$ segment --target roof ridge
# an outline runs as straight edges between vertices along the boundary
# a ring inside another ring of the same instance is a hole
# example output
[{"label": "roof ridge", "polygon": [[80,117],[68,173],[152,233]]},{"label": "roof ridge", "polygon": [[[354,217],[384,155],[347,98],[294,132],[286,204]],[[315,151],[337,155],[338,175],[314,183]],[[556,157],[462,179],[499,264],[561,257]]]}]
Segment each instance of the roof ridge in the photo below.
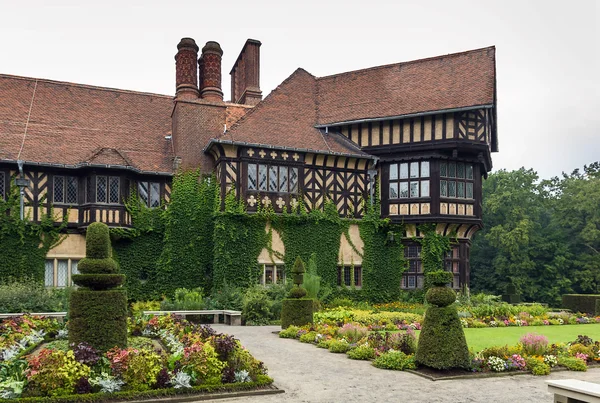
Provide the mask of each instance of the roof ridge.
[{"label": "roof ridge", "polygon": [[459,52],[418,59],[408,61],[393,63],[377,66],[343,72],[325,76],[315,78],[318,81],[325,79],[341,76],[352,73],[358,73],[398,66],[418,63],[440,59],[448,57],[456,57],[467,54],[472,53],[480,52],[486,50],[495,49],[495,45],[491,45],[491,46]]},{"label": "roof ridge", "polygon": [[216,138],[219,139],[224,138],[228,135],[231,136],[233,142],[233,132],[251,116],[255,111],[260,109],[271,99],[272,95],[276,93],[282,86],[286,84],[295,76],[301,72],[303,72],[309,75],[314,79],[316,79],[316,77],[304,69],[302,68],[298,68],[291,74],[274,89],[260,102],[246,113],[231,126],[228,130]]},{"label": "roof ridge", "polygon": [[128,94],[137,95],[154,96],[168,98],[172,99],[175,98],[171,95],[159,94],[155,93],[131,90],[121,89],[117,88],[96,86],[87,84],[76,83],[49,79],[39,78],[20,76],[13,75],[0,73],[0,78],[5,78],[21,80],[28,81],[35,81],[48,83],[53,84],[66,85],[74,87],[84,88],[104,91],[125,93]]}]

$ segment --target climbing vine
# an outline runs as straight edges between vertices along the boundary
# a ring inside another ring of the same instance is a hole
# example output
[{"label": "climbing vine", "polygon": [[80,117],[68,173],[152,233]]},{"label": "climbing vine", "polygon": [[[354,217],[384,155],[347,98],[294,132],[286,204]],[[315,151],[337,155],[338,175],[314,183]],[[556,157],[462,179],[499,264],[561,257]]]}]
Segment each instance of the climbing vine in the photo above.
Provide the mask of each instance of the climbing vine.
[{"label": "climbing vine", "polygon": [[16,279],[28,277],[41,282],[44,280],[44,273],[45,261],[48,251],[59,244],[66,237],[60,233],[67,226],[68,214],[64,215],[62,222],[57,225],[55,221],[53,207],[49,208],[46,214],[42,214],[39,222],[33,222],[30,217],[25,217],[25,221],[20,219],[20,206],[19,195],[17,186],[13,185],[5,201],[0,198],[0,257],[0,281],[11,277]]},{"label": "climbing vine", "polygon": [[[420,237],[415,240],[421,244],[421,259],[424,274],[430,272],[444,269],[444,255],[446,252],[451,250],[451,238],[437,233],[435,224],[424,224],[419,226],[419,231],[422,235],[421,239]],[[429,288],[429,285],[427,281],[427,276],[425,276],[425,288]]]}]

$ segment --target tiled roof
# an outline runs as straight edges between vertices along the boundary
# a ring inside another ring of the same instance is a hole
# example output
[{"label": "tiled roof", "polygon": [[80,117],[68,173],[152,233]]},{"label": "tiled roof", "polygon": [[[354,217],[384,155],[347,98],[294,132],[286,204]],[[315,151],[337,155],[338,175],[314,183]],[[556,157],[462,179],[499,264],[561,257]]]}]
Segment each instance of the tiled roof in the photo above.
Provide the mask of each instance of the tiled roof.
[{"label": "tiled roof", "polygon": [[481,49],[431,58],[371,68],[318,78],[318,121],[320,125],[356,120],[388,117],[482,105],[490,105],[494,103],[495,74],[495,47]]},{"label": "tiled roof", "polygon": [[354,143],[341,140],[339,136],[332,132],[328,135],[315,128],[342,122],[399,116],[485,105],[494,105],[495,75],[495,47],[481,49],[432,58],[378,67],[317,78],[302,69],[297,70],[266,98],[221,136],[220,140],[251,143],[332,152],[357,154],[362,152]]},{"label": "tiled roof", "polygon": [[[168,96],[96,87],[62,82],[5,75],[0,75],[0,160],[16,161],[22,144],[21,160],[40,164],[80,165],[91,164],[128,166],[140,171],[167,173],[172,172],[172,145],[164,136],[171,135],[171,114],[173,107],[173,98]],[[28,132],[24,138],[25,126]]]},{"label": "tiled roof", "polygon": [[283,82],[260,103],[251,110],[218,139],[220,140],[258,144],[286,148],[288,147],[319,152],[361,155],[368,156],[356,146],[334,133],[328,134],[314,127],[317,123],[316,116],[317,111],[316,98],[316,78],[302,69],[298,69]]}]

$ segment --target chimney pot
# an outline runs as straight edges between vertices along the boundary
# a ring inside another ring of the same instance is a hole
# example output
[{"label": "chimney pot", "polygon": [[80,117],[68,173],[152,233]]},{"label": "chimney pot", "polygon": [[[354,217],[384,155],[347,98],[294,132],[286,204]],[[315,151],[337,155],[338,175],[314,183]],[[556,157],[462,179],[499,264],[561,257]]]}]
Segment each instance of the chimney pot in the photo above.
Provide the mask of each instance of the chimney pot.
[{"label": "chimney pot", "polygon": [[231,77],[231,102],[251,105],[255,105],[262,100],[262,93],[260,89],[260,50],[261,42],[253,39],[248,39],[244,45],[230,73]]},{"label": "chimney pot", "polygon": [[198,73],[197,56],[199,48],[193,38],[182,38],[177,47],[178,51],[175,56],[176,64],[176,98],[183,98],[194,99],[199,97],[198,82]]},{"label": "chimney pot", "polygon": [[221,87],[221,64],[223,52],[218,42],[210,41],[202,48],[202,54],[199,60],[200,80],[200,94],[201,98],[212,101],[223,101],[223,93]]}]

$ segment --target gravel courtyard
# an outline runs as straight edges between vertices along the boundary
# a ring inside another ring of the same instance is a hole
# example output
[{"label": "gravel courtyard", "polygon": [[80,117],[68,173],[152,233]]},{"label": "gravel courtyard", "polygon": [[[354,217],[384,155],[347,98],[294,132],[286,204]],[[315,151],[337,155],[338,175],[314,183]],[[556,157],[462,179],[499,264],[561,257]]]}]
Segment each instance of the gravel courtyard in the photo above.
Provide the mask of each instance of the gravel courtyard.
[{"label": "gravel courtyard", "polygon": [[281,329],[276,326],[255,327],[215,325],[217,331],[232,334],[257,358],[265,362],[277,387],[285,390],[286,394],[220,400],[226,402],[244,401],[251,402],[457,402],[553,402],[552,395],[547,392],[546,380],[565,379],[571,378],[600,383],[600,369],[596,368],[585,372],[577,372],[565,371],[542,377],[523,375],[477,379],[433,381],[408,373],[377,369],[368,362],[351,360],[344,354],[335,354],[308,344],[301,343],[296,340],[281,339],[273,332]]}]

